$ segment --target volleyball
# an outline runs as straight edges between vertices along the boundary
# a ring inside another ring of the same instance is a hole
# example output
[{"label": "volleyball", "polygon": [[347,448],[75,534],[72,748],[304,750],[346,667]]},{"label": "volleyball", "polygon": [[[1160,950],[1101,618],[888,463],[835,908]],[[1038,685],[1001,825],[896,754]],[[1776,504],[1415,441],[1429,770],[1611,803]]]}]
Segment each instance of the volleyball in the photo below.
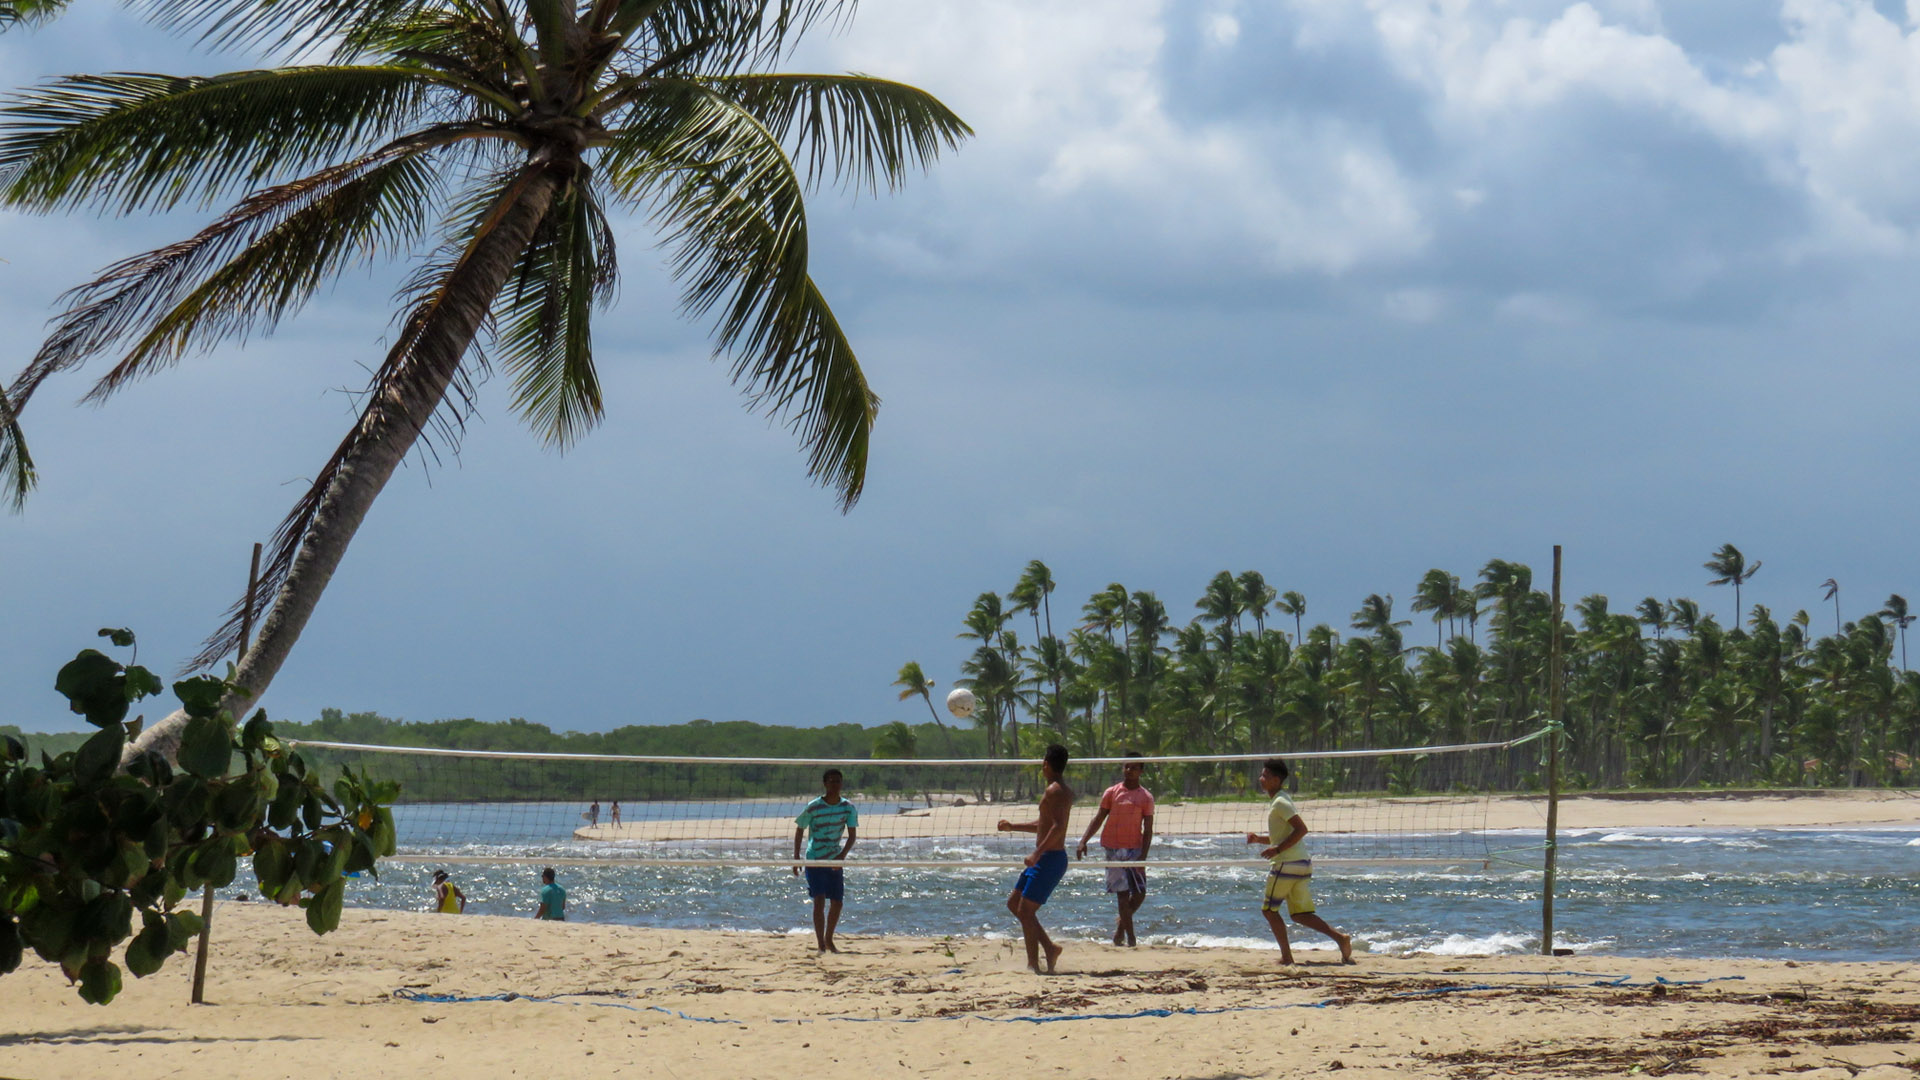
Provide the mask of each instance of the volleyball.
[{"label": "volleyball", "polygon": [[957,718],[964,719],[970,717],[974,712],[976,705],[975,695],[969,690],[965,688],[956,688],[949,693],[946,699],[946,705],[950,713]]}]

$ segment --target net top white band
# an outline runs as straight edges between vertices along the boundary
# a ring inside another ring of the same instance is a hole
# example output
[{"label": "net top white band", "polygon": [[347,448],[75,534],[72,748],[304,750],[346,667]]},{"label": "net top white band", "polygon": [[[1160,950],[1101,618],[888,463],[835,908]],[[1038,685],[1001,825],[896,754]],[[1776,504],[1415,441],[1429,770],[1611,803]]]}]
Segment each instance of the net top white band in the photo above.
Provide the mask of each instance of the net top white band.
[{"label": "net top white band", "polygon": [[[833,759],[585,754],[550,752],[490,751],[427,747],[390,746],[323,741],[286,739],[286,743],[299,747],[359,752],[532,761],[615,762],[645,764],[807,766],[811,767],[922,766],[960,766],[1005,767],[1011,765],[1039,766],[1040,759],[901,759],[879,758]],[[1276,758],[1289,761],[1394,756],[1412,756],[1503,749],[1531,740],[1524,738],[1509,741],[1382,749],[1261,753],[1257,754],[1074,758],[1069,765],[1095,765],[1211,763],[1257,763]]]}]

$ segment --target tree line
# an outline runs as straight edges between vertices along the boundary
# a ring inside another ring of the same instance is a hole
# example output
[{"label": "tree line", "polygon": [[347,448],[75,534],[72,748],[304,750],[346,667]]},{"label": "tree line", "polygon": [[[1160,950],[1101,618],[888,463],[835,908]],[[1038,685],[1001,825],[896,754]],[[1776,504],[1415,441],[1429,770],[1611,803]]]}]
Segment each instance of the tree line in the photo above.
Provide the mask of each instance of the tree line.
[{"label": "tree line", "polygon": [[[1437,568],[1417,583],[1405,610],[1431,625],[1431,636],[1400,615],[1393,594],[1369,594],[1343,620],[1309,622],[1306,596],[1274,588],[1258,571],[1220,572],[1208,581],[1183,624],[1155,593],[1110,583],[1057,628],[1050,606],[1056,583],[1044,562],[1031,561],[1008,593],[982,592],[963,619],[959,637],[976,643],[954,682],[975,692],[979,707],[967,723],[984,737],[988,755],[1031,756],[1055,740],[1084,756],[1132,748],[1151,754],[1334,750],[1508,740],[1538,729],[1548,720],[1549,656],[1556,621],[1562,641],[1568,774],[1574,786],[1675,787],[1709,784],[1848,787],[1910,784],[1920,747],[1920,679],[1906,667],[1905,631],[1915,618],[1900,595],[1847,622],[1837,581],[1824,581],[1820,599],[1834,603],[1831,633],[1815,631],[1816,615],[1802,609],[1783,619],[1762,604],[1742,610],[1739,590],[1762,566],[1728,543],[1704,563],[1710,586],[1729,586],[1742,619],[1725,627],[1695,599],[1646,597],[1622,612],[1605,595],[1588,595],[1556,611],[1528,564],[1491,558],[1471,581]],[[902,701],[917,697],[933,710],[935,685],[918,662],[908,662],[894,683]]]}]

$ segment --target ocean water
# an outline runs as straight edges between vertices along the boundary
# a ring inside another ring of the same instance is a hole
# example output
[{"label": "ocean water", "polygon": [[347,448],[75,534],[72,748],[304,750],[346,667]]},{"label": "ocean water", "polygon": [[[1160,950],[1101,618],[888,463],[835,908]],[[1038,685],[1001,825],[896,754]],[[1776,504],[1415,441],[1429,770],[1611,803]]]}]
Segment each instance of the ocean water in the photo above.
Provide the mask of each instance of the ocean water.
[{"label": "ocean water", "polygon": [[[1561,836],[1555,944],[1581,954],[1866,960],[1913,958],[1920,947],[1920,829],[1654,829],[1569,831]],[[1536,831],[1492,834],[1489,859],[1441,863],[1320,863],[1312,885],[1319,912],[1373,953],[1474,955],[1539,951],[1543,835]],[[786,867],[663,867],[634,863],[559,868],[572,920],[651,927],[811,934],[810,911],[803,884]],[[1004,904],[1028,839],[994,837],[858,845],[855,858],[980,859],[994,864],[966,869],[849,869],[842,933],[998,938],[1018,935]],[[1148,898],[1135,920],[1142,943],[1275,948],[1258,910],[1265,873],[1257,867],[1150,869]],[[609,848],[573,841],[567,828],[529,827],[526,813],[461,818],[456,836],[422,808],[401,807],[398,816],[403,850],[529,858],[607,855]],[[1042,915],[1050,930],[1069,939],[1104,940],[1112,933],[1112,900],[1103,890],[1097,850],[1058,889]],[[539,866],[463,863],[446,866],[469,899],[469,913],[532,915]],[[424,911],[431,896],[432,861],[407,861],[350,882],[349,905]],[[1229,838],[1173,838],[1154,844],[1156,858],[1246,857],[1247,848]],[[672,844],[674,857],[725,859],[784,855],[766,844]],[[1308,844],[1320,855],[1368,856],[1369,838],[1316,836]],[[1331,948],[1318,934],[1296,927],[1295,948]],[[1433,836],[1435,852],[1459,852],[1459,836]],[[1391,850],[1404,854],[1408,838],[1395,836]]]}]

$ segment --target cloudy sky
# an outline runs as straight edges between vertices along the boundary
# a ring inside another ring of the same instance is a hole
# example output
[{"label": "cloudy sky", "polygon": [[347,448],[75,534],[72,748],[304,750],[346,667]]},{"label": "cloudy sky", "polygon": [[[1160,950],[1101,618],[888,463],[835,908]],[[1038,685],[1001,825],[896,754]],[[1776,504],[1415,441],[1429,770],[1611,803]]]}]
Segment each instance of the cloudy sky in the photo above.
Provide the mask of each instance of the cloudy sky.
[{"label": "cloudy sky", "polygon": [[[490,384],[459,456],[410,463],[378,503],[265,704],[273,715],[307,720],[327,705],[418,719],[519,717],[577,731],[705,717],[808,724],[924,717],[887,686],[902,661],[917,659],[946,687],[966,650],[953,634],[977,592],[1007,589],[1033,557],[1053,567],[1059,622],[1110,580],[1157,592],[1181,621],[1214,571],[1257,569],[1338,626],[1370,591],[1405,597],[1429,566],[1470,578],[1492,556],[1548,567],[1553,543],[1566,545],[1568,595],[1696,597],[1727,622],[1731,601],[1699,564],[1729,540],[1765,563],[1745,599],[1830,620],[1817,584],[1836,577],[1849,617],[1919,591],[1915,315],[1920,276],[1920,13],[1895,0],[865,0],[848,28],[810,40],[789,67],[876,73],[936,92],[979,136],[898,195],[853,199],[825,190],[811,204],[816,270],[883,400],[866,497],[848,516],[808,482],[791,436],[744,410],[696,325],[684,321],[643,221],[624,223],[622,299],[598,326],[608,421],[564,458],[540,447]],[[51,675],[103,625],[136,628],[143,662],[172,670],[244,586],[248,545],[266,537],[341,436],[389,329],[392,268],[352,277],[270,338],[195,358],[100,407],[76,406],[85,374],[49,383],[26,417],[45,483],[22,516],[0,518],[0,722],[71,728]],[[58,293],[108,262],[186,233],[197,221],[0,216],[0,367],[24,364]],[[109,2],[83,3],[53,30],[0,36],[0,85],[105,69],[204,71],[247,65],[147,31]]]}]

